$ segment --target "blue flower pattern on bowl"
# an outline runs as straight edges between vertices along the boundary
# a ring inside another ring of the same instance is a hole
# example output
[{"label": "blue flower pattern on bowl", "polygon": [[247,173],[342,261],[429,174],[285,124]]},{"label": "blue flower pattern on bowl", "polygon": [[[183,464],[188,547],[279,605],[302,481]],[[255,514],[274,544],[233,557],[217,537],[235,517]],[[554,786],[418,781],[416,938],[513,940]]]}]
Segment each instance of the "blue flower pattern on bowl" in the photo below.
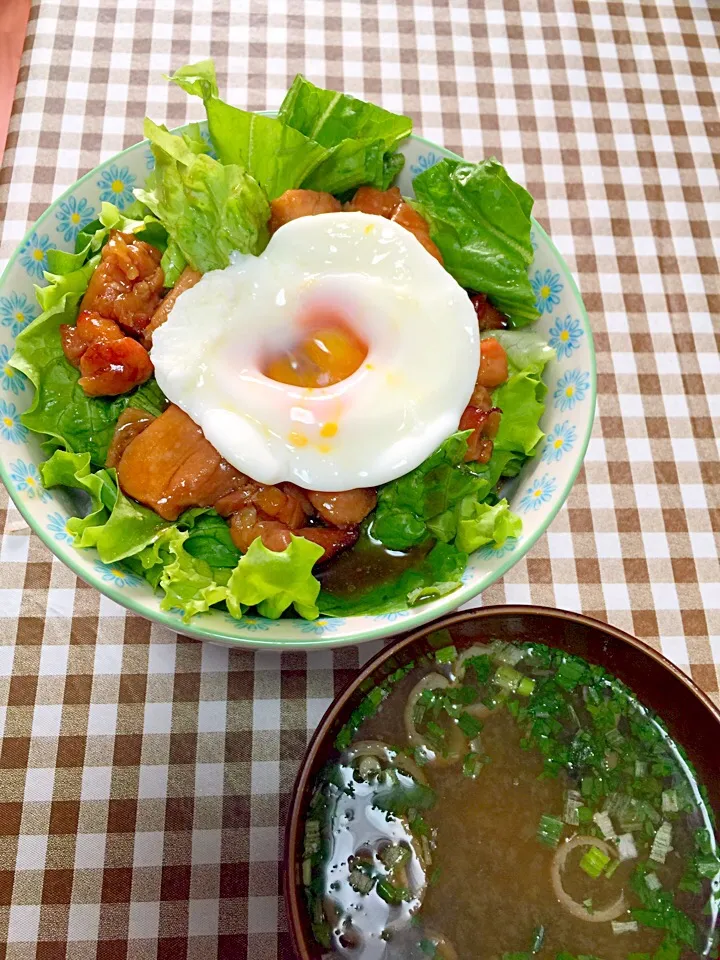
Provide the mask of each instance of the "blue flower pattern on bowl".
[{"label": "blue flower pattern on bowl", "polygon": [[33,231],[30,236],[23,244],[20,249],[20,262],[29,276],[39,279],[43,279],[43,274],[48,268],[47,254],[50,249],[55,249],[55,245],[51,242],[50,237],[46,234],[39,235],[37,232]]},{"label": "blue flower pattern on bowl", "polygon": [[553,396],[555,408],[563,412],[574,409],[576,404],[584,400],[586,394],[590,388],[590,374],[579,369],[573,369],[565,373],[557,382]]},{"label": "blue flower pattern on bowl", "polygon": [[[270,620],[254,614],[237,620],[219,609],[193,620],[198,630],[208,629],[231,638],[269,642],[285,639],[310,645],[324,641],[355,643],[364,632],[397,632],[442,609],[468,601],[482,583],[483,589],[493,582],[500,563],[507,564],[524,553],[560,503],[588,428],[592,394],[591,339],[583,318],[581,306],[559,258],[541,229],[534,225],[530,238],[535,257],[529,272],[530,282],[542,280],[534,296],[544,295],[537,327],[549,340],[556,354],[544,377],[550,389],[544,423],[548,436],[541,453],[525,467],[511,495],[514,510],[523,514],[524,530],[519,541],[508,540],[501,548],[483,547],[471,559],[463,586],[446,600],[420,607],[345,619],[325,616],[314,622]],[[160,616],[160,595],[153,596],[144,581],[122,566],[101,564],[94,550],[76,552],[66,526],[72,509],[61,492],[54,496],[43,488],[37,465],[46,459],[35,436],[28,433],[19,418],[31,392],[21,374],[6,370],[15,336],[40,314],[33,292],[33,282],[41,281],[51,247],[72,251],[77,232],[97,215],[101,200],[113,202],[122,210],[133,200],[133,187],[142,185],[154,162],[146,141],[112,159],[54,203],[28,235],[6,273],[0,293],[0,395],[7,417],[0,416],[0,456],[13,496],[23,499],[35,522],[61,558],[69,558],[85,578],[102,589],[115,590],[134,600],[136,607],[154,619]],[[411,140],[402,148],[407,160],[399,184],[402,193],[411,195],[412,178],[433,166],[446,155],[442,149]],[[182,628],[172,611],[166,622],[178,630]],[[552,476],[542,471],[553,464]]]},{"label": "blue flower pattern on bowl", "polygon": [[408,617],[410,614],[410,610],[396,610],[374,615],[374,620],[377,622],[393,623],[397,621]]},{"label": "blue flower pattern on bowl", "polygon": [[73,535],[68,531],[67,526],[68,518],[58,512],[54,512],[48,516],[47,529],[53,536],[56,541],[64,541],[72,543],[74,539]]},{"label": "blue flower pattern on bowl", "polygon": [[558,319],[550,329],[549,347],[555,349],[558,360],[569,358],[577,348],[583,335],[583,331],[580,321],[568,314],[564,320]]},{"label": "blue flower pattern on bowl", "polygon": [[553,312],[553,308],[560,303],[560,295],[564,286],[560,279],[559,273],[554,273],[551,269],[547,269],[543,272],[538,270],[531,280],[531,286],[536,296],[536,306],[540,314]]},{"label": "blue flower pattern on bowl", "polygon": [[0,385],[7,391],[17,395],[25,390],[26,386],[25,381],[23,376],[9,364],[11,353],[6,344],[0,344]]},{"label": "blue flower pattern on bowl", "polygon": [[28,431],[26,427],[21,423],[20,414],[14,403],[0,399],[0,437],[13,444],[18,444],[22,443],[27,439]]},{"label": "blue flower pattern on bowl", "polygon": [[478,556],[484,560],[500,559],[515,550],[520,538],[508,537],[500,547],[493,544],[488,544],[478,550]]},{"label": "blue flower pattern on bowl", "polygon": [[256,616],[244,616],[239,620],[235,619],[229,614],[227,614],[227,620],[242,631],[257,632],[268,632],[273,621],[267,618]]},{"label": "blue flower pattern on bowl", "polygon": [[100,190],[100,201],[114,203],[121,211],[134,200],[133,190],[137,178],[130,172],[128,167],[119,167],[115,164],[112,164],[103,171],[101,178],[97,182],[97,186]]},{"label": "blue flower pattern on bowl", "polygon": [[155,159],[152,150],[148,149],[145,162],[146,170],[150,171],[154,170],[155,166]]},{"label": "blue flower pattern on bowl", "polygon": [[548,434],[545,443],[541,457],[542,461],[548,463],[560,461],[564,454],[569,452],[573,449],[576,439],[576,428],[573,424],[566,420],[560,424],[556,424]]},{"label": "blue flower pattern on bowl", "polygon": [[44,488],[38,469],[34,463],[19,459],[9,465],[10,478],[19,492],[27,494],[29,499],[37,499],[42,503],[52,500],[52,494]]},{"label": "blue flower pattern on bowl", "polygon": [[39,309],[29,301],[27,296],[23,294],[11,293],[10,295],[0,297],[0,324],[5,327],[9,327],[11,335],[14,338],[33,320],[39,315]]},{"label": "blue flower pattern on bowl", "polygon": [[545,473],[541,478],[533,480],[520,501],[520,507],[524,513],[538,510],[542,505],[548,503],[551,499],[557,487],[556,480]]},{"label": "blue flower pattern on bowl", "polygon": [[416,164],[411,164],[410,167],[411,172],[416,176],[431,168],[442,160],[443,158],[430,150],[427,154],[423,154],[418,157]]},{"label": "blue flower pattern on bowl", "polygon": [[313,621],[305,621],[300,628],[303,634],[324,635],[330,633],[335,633],[339,628],[345,624],[345,619],[342,618],[330,617],[325,618],[321,617]]},{"label": "blue flower pattern on bowl", "polygon": [[74,242],[79,232],[96,218],[95,210],[84,197],[78,200],[73,196],[60,203],[56,216],[57,224],[57,230],[66,242]]},{"label": "blue flower pattern on bowl", "polygon": [[139,577],[124,568],[119,564],[106,564],[98,560],[94,563],[94,569],[101,576],[103,581],[114,586],[122,588],[127,587],[136,587],[142,585],[143,580]]}]

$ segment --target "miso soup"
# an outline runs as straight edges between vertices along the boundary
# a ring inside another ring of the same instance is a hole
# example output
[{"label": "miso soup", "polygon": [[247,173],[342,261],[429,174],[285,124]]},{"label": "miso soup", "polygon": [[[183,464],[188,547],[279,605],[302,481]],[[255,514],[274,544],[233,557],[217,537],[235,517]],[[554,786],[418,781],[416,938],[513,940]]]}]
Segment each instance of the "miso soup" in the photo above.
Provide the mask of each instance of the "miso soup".
[{"label": "miso soup", "polygon": [[663,960],[714,955],[717,912],[720,901],[720,863],[711,812],[683,750],[669,737],[660,719],[640,704],[629,689],[602,668],[548,646],[494,642],[459,651],[450,644],[401,669],[369,693],[335,742],[340,756],[319,777],[306,821],[303,878],[314,934],[325,956],[377,960]]}]

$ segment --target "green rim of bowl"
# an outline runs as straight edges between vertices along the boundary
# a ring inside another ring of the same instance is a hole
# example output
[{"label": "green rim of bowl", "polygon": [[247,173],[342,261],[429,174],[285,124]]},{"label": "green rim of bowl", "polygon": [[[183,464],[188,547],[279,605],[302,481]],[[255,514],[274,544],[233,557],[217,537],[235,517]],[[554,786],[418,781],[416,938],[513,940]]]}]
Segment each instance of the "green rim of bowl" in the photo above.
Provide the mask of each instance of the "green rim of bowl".
[{"label": "green rim of bowl", "polygon": [[[149,611],[129,594],[96,576],[91,576],[79,559],[78,550],[71,544],[67,547],[53,538],[51,533],[37,524],[31,512],[13,487],[4,462],[0,458],[0,477],[16,507],[32,530],[52,553],[64,563],[81,579],[120,606],[177,633],[239,647],[280,649],[289,648],[315,650],[354,645],[416,629],[428,622],[456,610],[463,604],[481,594],[490,584],[477,588],[476,584],[464,584],[450,594],[423,607],[412,610],[410,618],[403,618],[394,623],[380,623],[350,637],[336,636],[279,640],[254,636],[239,637],[191,623],[185,624],[176,615],[160,610]],[[590,415],[575,467],[570,473],[554,506],[549,510],[547,524],[520,544],[493,574],[492,584],[496,582],[529,551],[547,530],[566,500],[582,466],[592,432],[595,414],[597,386],[596,360],[593,337],[588,337],[590,367]],[[146,139],[124,149],[86,173],[55,199],[28,230],[10,258],[0,279],[0,286],[15,263],[24,244],[51,214],[53,208],[110,162],[116,162],[126,154],[148,144]],[[557,259],[558,267],[579,305],[585,328],[592,334],[588,314],[576,283],[563,257],[543,227],[532,217],[532,226],[545,240]],[[437,143],[413,134],[410,139],[459,160],[463,158]],[[276,111],[256,111],[273,117]],[[174,128],[171,133],[185,128],[187,124]]]}]

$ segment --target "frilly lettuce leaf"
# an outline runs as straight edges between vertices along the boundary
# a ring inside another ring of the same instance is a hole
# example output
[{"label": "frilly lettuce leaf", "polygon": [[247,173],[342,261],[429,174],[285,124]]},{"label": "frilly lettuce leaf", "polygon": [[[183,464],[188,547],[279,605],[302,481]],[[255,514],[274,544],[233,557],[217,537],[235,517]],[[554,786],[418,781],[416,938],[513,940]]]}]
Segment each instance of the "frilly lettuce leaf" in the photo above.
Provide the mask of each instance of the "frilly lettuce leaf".
[{"label": "frilly lettuce leaf", "polygon": [[511,330],[493,330],[482,334],[482,338],[495,338],[501,345],[507,353],[510,374],[517,372],[524,371],[530,374],[541,374],[546,364],[555,357],[555,351],[548,344],[546,336],[531,329]]},{"label": "frilly lettuce leaf", "polygon": [[248,172],[234,164],[225,165],[203,153],[196,153],[182,137],[175,136],[146,118],[144,128],[155,158],[154,185],[151,190],[137,190],[136,195],[161,222],[187,262],[201,272],[227,267],[231,252],[259,254],[267,244],[269,207],[262,188]]},{"label": "frilly lettuce leaf", "polygon": [[306,620],[318,617],[317,599],[320,589],[320,583],[312,574],[313,565],[323,553],[322,547],[306,539],[292,536],[290,545],[284,551],[276,552],[268,550],[259,538],[255,540],[235,568],[227,584],[227,607],[233,616],[240,617],[243,607],[256,606],[260,614],[269,618],[276,619],[292,605],[297,613]]},{"label": "frilly lettuce leaf", "polygon": [[71,518],[67,524],[67,530],[75,536],[75,545],[79,547],[96,547],[102,562],[112,563],[137,553],[154,541],[169,524],[152,511],[125,497],[118,485],[114,469],[102,469],[91,473],[90,453],[74,453],[58,450],[40,468],[44,484],[47,488],[59,485],[84,491],[90,498],[90,510],[86,516]]},{"label": "frilly lettuce leaf", "polygon": [[219,95],[214,62],[211,58],[179,68],[172,76],[165,75],[165,79],[174,83],[187,93],[199,97],[205,101]]},{"label": "frilly lettuce leaf", "polygon": [[510,511],[507,499],[503,499],[494,505],[484,502],[479,502],[471,497],[465,497],[460,503],[457,512],[457,532],[455,542],[458,548],[466,553],[470,553],[487,544],[502,546],[509,537],[515,538],[521,533],[522,523],[520,517]]},{"label": "frilly lettuce leaf", "polygon": [[429,222],[432,238],[442,253],[445,267],[462,286],[485,293],[496,307],[508,316],[515,327],[524,326],[537,318],[538,313],[527,270],[534,256],[530,239],[532,198],[526,190],[512,180],[499,162],[494,157],[477,164],[446,158],[414,178],[415,206]]},{"label": "frilly lettuce leaf", "polygon": [[507,451],[518,455],[531,456],[544,435],[539,423],[545,408],[544,399],[547,393],[547,388],[539,375],[524,370],[510,376],[507,382],[493,392],[493,403],[503,411],[494,449],[498,451]]},{"label": "frilly lettuce leaf", "polygon": [[87,516],[70,518],[66,526],[78,548],[95,547],[104,563],[125,561],[127,566],[165,594],[161,604],[163,609],[180,608],[186,620],[218,603],[226,602],[230,613],[239,618],[248,606],[256,606],[261,615],[277,619],[291,604],[300,616],[310,619],[318,616],[316,601],[321,586],[312,573],[313,566],[323,551],[318,545],[302,538],[293,538],[286,550],[277,553],[267,550],[258,538],[243,557],[235,547],[226,522],[212,510],[197,508],[186,511],[174,524],[164,520],[151,510],[126,497],[119,488],[114,469],[102,469],[92,473],[89,453],[72,453],[58,450],[40,467],[44,486],[51,487],[60,485],[86,493],[90,501]]},{"label": "frilly lettuce leaf", "polygon": [[[431,537],[445,544],[454,544],[461,553],[468,553],[485,543],[493,542],[497,547],[503,544],[508,535],[504,513],[509,507],[503,500],[504,508],[493,513],[494,521],[490,525],[484,500],[491,492],[499,476],[485,475],[463,462],[469,430],[452,435],[422,464],[405,476],[382,487],[379,492],[377,510],[370,527],[370,535],[390,549],[405,550],[422,543]],[[521,523],[517,517],[518,532]]]}]

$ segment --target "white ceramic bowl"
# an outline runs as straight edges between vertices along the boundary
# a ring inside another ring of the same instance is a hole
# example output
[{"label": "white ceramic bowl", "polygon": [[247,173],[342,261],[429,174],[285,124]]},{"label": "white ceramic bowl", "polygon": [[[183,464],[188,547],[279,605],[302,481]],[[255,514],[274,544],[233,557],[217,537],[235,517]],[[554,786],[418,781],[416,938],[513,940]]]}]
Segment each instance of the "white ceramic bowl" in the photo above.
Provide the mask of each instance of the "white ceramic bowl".
[{"label": "white ceramic bowl", "polygon": [[[546,334],[556,356],[546,367],[544,378],[548,388],[546,411],[541,425],[547,435],[545,446],[505,491],[512,509],[522,515],[523,535],[499,549],[482,548],[471,556],[461,587],[452,594],[407,611],[342,618],[268,620],[257,616],[236,620],[220,610],[199,615],[186,625],[177,612],[160,610],[160,596],[121,565],[103,565],[94,550],[76,550],[66,529],[66,520],[77,512],[71,495],[59,489],[47,490],[41,484],[38,466],[44,460],[38,436],[27,431],[20,422],[20,414],[29,406],[33,387],[7,364],[17,333],[40,313],[32,285],[42,283],[49,248],[72,250],[77,232],[98,215],[101,201],[109,200],[122,209],[133,200],[132,188],[141,186],[154,161],[146,140],[128,148],[81,178],[48,208],[27,235],[0,280],[0,475],[22,515],[46,545],[78,575],[117,603],[173,629],[203,639],[253,647],[332,647],[379,638],[420,626],[477,596],[516,563],[545,531],[566,498],[580,468],[590,435],[595,407],[595,363],[591,331],[581,297],[565,262],[543,229],[533,221],[532,241],[536,256],[529,271],[541,314],[535,328]],[[402,147],[407,161],[398,183],[404,195],[412,195],[411,178],[444,157],[456,155],[415,135]]]}]

